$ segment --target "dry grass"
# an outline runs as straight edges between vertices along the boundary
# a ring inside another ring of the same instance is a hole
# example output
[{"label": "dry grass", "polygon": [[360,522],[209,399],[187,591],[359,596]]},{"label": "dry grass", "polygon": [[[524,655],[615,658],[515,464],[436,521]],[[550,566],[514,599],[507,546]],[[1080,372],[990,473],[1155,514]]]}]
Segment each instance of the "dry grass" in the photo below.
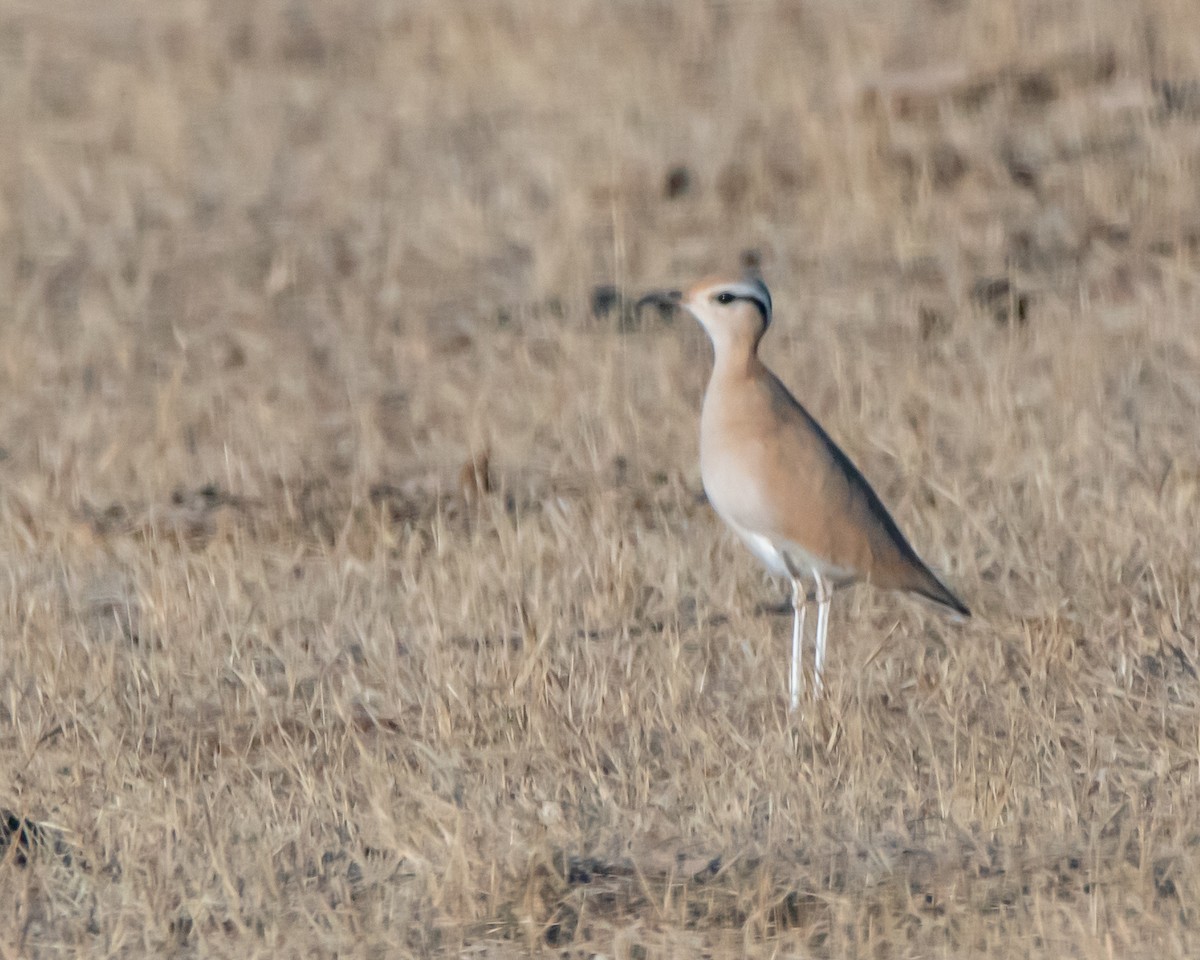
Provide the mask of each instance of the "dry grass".
[{"label": "dry grass", "polygon": [[[1200,953],[1200,319],[1200,31],[1189,3],[884,3],[384,2],[10,3],[0,7],[0,805],[13,814],[0,824],[0,956],[470,956],[1185,957]],[[694,325],[589,312],[593,284],[636,289],[726,265],[756,248],[778,298],[767,358],[870,475],[916,544],[978,612],[964,627],[911,600],[859,589],[834,604],[828,700],[791,721],[783,702],[786,620],[759,609],[782,598],[702,503],[694,431],[709,349]]]}]

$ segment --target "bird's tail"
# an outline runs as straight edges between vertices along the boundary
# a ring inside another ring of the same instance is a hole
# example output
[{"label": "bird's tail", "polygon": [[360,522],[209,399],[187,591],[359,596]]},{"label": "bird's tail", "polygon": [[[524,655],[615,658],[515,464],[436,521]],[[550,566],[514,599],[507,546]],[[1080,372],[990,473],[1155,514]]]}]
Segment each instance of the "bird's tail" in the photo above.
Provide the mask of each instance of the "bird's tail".
[{"label": "bird's tail", "polygon": [[936,575],[926,567],[923,566],[921,581],[909,588],[914,592],[950,609],[964,618],[968,618],[972,615],[968,607],[940,581]]}]

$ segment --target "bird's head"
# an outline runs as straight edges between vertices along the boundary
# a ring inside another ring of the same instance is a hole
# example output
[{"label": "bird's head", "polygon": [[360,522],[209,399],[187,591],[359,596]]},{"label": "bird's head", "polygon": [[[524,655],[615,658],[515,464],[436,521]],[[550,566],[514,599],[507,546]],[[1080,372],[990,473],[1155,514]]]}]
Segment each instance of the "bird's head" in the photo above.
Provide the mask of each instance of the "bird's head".
[{"label": "bird's head", "polygon": [[697,319],[715,345],[739,341],[749,341],[755,345],[771,322],[772,302],[770,292],[761,279],[753,275],[737,276],[716,275],[703,279],[684,291],[658,291],[647,294],[638,304],[677,305],[685,309]]}]

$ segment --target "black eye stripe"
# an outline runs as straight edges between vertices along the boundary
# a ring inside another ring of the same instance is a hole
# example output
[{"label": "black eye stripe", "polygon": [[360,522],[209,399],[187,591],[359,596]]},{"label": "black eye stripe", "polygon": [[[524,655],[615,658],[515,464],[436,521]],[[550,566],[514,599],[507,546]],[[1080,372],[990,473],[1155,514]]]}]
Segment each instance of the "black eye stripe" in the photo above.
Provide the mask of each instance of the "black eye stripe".
[{"label": "black eye stripe", "polygon": [[770,321],[770,308],[767,302],[754,294],[736,294],[731,291],[726,290],[718,293],[713,297],[714,301],[723,305],[727,305],[738,300],[752,302],[763,318],[764,324]]}]

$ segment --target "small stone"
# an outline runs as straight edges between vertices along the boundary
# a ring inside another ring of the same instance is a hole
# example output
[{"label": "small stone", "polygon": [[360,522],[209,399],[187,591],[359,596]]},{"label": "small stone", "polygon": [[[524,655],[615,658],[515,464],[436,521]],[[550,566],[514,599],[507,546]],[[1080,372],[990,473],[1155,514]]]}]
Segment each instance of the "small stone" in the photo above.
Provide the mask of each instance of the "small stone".
[{"label": "small stone", "polygon": [[664,195],[667,199],[674,200],[684,196],[689,193],[692,187],[692,176],[688,167],[681,164],[673,167],[667,173],[664,183]]},{"label": "small stone", "polygon": [[616,309],[620,307],[622,299],[619,289],[615,285],[609,284],[601,284],[593,288],[591,300],[591,311],[593,316],[598,319],[606,318]]}]

